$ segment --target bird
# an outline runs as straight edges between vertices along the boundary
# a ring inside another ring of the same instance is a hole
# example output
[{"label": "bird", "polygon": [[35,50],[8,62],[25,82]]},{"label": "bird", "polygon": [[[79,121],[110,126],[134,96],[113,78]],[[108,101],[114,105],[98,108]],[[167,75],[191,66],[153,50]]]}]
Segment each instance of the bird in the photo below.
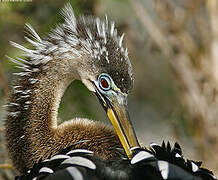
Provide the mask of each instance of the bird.
[{"label": "bird", "polygon": [[[7,117],[5,123],[5,133],[8,152],[15,168],[20,173],[15,179],[70,179],[74,180],[127,179],[148,179],[152,180],[167,179],[216,179],[211,171],[201,168],[201,163],[193,161],[184,161],[182,154],[182,150],[177,142],[172,149],[169,143],[160,145],[151,144],[149,148],[141,147],[130,119],[127,106],[127,96],[133,86],[134,79],[132,67],[129,58],[127,49],[123,45],[124,34],[119,36],[114,22],[110,22],[106,15],[104,20],[90,16],[80,16],[76,18],[70,3],[67,3],[61,12],[64,22],[59,24],[43,39],[39,36],[30,24],[26,24],[26,32],[25,39],[32,45],[30,49],[11,41],[11,44],[22,52],[19,57],[13,58],[7,56],[10,61],[16,63],[21,72],[15,73],[18,77],[11,93],[7,107]],[[65,89],[75,80],[80,80],[97,98],[104,109],[113,127],[84,118],[75,118],[58,125],[57,120],[58,108]]]}]

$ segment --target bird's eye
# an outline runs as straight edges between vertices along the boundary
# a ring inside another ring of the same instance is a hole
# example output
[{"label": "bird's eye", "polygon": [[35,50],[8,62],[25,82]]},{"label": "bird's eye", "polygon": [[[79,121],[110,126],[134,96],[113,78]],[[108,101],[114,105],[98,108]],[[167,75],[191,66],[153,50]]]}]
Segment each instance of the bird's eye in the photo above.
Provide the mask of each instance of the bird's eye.
[{"label": "bird's eye", "polygon": [[97,81],[99,81],[99,85],[101,89],[105,91],[106,90],[108,90],[112,87],[110,86],[111,82],[109,76],[105,74],[103,74],[99,76],[99,80]]}]

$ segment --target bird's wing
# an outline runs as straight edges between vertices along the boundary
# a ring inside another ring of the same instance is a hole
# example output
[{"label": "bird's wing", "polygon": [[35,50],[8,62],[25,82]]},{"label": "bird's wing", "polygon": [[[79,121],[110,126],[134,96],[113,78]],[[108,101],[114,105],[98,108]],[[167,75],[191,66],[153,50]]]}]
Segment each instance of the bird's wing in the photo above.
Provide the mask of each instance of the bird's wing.
[{"label": "bird's wing", "polygon": [[211,171],[200,167],[202,163],[189,160],[185,160],[182,155],[182,151],[178,143],[175,143],[173,149],[170,144],[163,143],[162,145],[152,144],[149,150],[141,149],[142,148],[135,149],[135,153],[131,161],[127,159],[123,156],[119,159],[115,160],[104,160],[94,156],[92,152],[84,149],[77,149],[69,151],[64,154],[60,154],[53,157],[36,165],[26,174],[16,179],[23,180],[35,179],[52,180],[125,180],[166,180],[216,180]]},{"label": "bird's wing", "polygon": [[[20,180],[40,179],[47,180],[62,180],[60,179],[67,180],[89,180],[87,179],[94,180],[98,180],[93,173],[96,169],[96,165],[95,164],[91,159],[93,152],[83,149],[77,149],[66,152],[65,154],[59,154],[54,156],[49,159],[42,161],[37,164],[25,174],[15,179]],[[89,178],[92,176],[94,178]]]},{"label": "bird's wing", "polygon": [[[134,171],[134,176],[142,177],[145,176],[149,176],[149,179],[160,180],[158,179],[177,180],[215,180],[216,178],[211,171],[207,170],[208,169],[201,168],[201,162],[197,162],[190,160],[185,160],[183,157],[181,148],[178,143],[175,143],[174,147],[172,148],[169,142],[166,144],[163,142],[161,146],[154,143],[150,145],[150,149],[148,150],[139,149],[137,152],[137,150],[131,161]],[[149,170],[150,172],[146,171]]]}]

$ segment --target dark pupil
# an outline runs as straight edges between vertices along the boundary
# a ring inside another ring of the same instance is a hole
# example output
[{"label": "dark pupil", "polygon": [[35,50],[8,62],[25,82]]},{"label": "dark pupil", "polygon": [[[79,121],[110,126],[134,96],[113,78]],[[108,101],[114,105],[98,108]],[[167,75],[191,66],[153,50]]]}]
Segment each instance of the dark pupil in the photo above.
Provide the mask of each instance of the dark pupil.
[{"label": "dark pupil", "polygon": [[101,86],[106,89],[110,86],[109,85],[106,79],[102,78],[101,81]]}]

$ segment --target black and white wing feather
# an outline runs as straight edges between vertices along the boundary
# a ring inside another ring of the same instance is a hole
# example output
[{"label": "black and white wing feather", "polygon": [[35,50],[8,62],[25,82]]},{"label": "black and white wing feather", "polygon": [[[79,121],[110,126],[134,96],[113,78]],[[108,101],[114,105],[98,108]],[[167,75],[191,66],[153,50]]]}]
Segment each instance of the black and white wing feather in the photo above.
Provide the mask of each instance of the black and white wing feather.
[{"label": "black and white wing feather", "polygon": [[145,179],[147,178],[153,180],[215,180],[216,178],[211,171],[208,170],[201,167],[202,162],[197,162],[190,160],[185,160],[183,157],[181,148],[177,142],[174,146],[173,149],[168,141],[167,145],[163,142],[161,146],[155,144],[151,144],[149,150],[137,149],[135,154],[131,161],[133,167],[133,171],[134,176],[140,179]]},{"label": "black and white wing feather", "polygon": [[18,180],[40,179],[47,180],[57,180],[61,179],[68,180],[139,180],[177,180],[216,180],[216,179],[212,172],[206,169],[200,167],[202,162],[197,162],[190,160],[185,160],[182,155],[182,150],[177,142],[172,149],[170,143],[164,143],[160,146],[156,144],[151,144],[149,150],[139,148],[135,148],[135,153],[131,161],[121,155],[119,160],[104,160],[94,156],[92,152],[84,149],[78,149],[57,155],[47,160],[37,164],[26,174],[20,177],[17,177]]}]

